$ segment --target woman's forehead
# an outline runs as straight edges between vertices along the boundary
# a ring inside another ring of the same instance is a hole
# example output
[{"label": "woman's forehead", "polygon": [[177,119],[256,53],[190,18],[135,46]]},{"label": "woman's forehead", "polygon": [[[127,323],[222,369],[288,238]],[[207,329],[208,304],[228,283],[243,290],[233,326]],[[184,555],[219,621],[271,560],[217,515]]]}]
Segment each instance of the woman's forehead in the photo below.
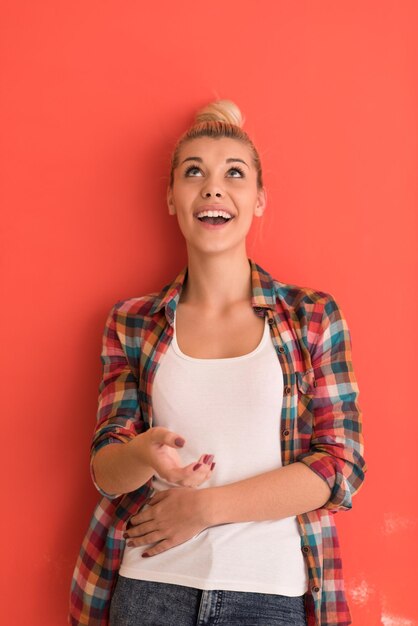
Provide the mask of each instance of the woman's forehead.
[{"label": "woman's forehead", "polygon": [[234,158],[244,159],[249,165],[251,160],[251,150],[242,141],[232,138],[220,137],[222,138],[202,137],[189,140],[182,145],[179,152],[179,163],[182,163],[185,158],[198,157],[203,160],[208,159],[217,159],[224,160]]}]

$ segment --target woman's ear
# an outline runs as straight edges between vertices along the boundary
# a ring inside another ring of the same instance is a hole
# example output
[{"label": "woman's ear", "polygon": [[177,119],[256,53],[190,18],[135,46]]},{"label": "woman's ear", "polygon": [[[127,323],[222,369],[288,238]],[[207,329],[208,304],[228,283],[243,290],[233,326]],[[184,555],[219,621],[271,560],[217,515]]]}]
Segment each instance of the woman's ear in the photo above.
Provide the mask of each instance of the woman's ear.
[{"label": "woman's ear", "polygon": [[257,201],[254,213],[255,216],[260,217],[262,216],[265,210],[267,203],[267,193],[264,187],[260,189],[259,189],[257,193]]},{"label": "woman's ear", "polygon": [[176,211],[174,203],[172,187],[169,186],[167,189],[167,200],[168,210],[170,215],[175,215]]}]

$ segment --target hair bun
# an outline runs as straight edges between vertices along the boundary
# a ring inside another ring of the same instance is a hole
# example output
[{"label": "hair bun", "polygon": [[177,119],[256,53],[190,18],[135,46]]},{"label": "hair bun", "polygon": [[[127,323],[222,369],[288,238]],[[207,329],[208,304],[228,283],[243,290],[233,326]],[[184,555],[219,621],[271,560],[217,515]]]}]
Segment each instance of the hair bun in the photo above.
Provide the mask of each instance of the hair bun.
[{"label": "hair bun", "polygon": [[244,122],[244,119],[240,110],[236,104],[229,100],[219,100],[208,104],[197,112],[195,119],[195,123],[198,124],[203,122],[214,121],[235,125],[241,128]]}]

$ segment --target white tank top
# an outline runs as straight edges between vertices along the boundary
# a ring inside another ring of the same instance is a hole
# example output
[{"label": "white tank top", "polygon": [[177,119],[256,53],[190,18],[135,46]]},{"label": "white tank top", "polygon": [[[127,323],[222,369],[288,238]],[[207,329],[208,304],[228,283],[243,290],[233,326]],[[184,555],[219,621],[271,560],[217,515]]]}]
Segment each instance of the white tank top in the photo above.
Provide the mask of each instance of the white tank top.
[{"label": "white tank top", "polygon": [[[214,454],[216,466],[210,479],[198,488],[217,486],[247,478],[282,466],[280,442],[280,420],[283,392],[283,378],[280,362],[275,351],[266,319],[262,340],[252,352],[238,357],[218,359],[201,359],[185,355],[178,346],[174,327],[174,336],[156,372],[153,388],[154,425],[165,427],[178,433],[186,439],[186,446],[179,451],[185,465],[195,460],[203,453]],[[296,518],[293,516],[279,520],[224,524],[208,528],[186,542],[148,559],[140,558],[147,546],[125,548],[120,575],[130,578],[184,585],[206,590],[217,589],[278,594],[290,596],[303,595],[307,589],[308,578],[299,535]],[[174,487],[155,475],[153,485],[156,491]]]}]

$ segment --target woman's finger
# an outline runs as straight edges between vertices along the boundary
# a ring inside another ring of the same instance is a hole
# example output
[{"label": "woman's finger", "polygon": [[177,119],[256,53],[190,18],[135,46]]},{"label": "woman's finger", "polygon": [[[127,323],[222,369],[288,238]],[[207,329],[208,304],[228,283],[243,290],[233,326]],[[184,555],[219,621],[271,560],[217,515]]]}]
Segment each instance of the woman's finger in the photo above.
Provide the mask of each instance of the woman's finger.
[{"label": "woman's finger", "polygon": [[181,484],[183,480],[187,478],[193,474],[193,469],[197,464],[200,468],[204,464],[194,462],[188,466],[184,467],[174,467],[169,470],[164,478],[169,482],[175,484]]},{"label": "woman's finger", "polygon": [[199,458],[197,462],[193,462],[188,465],[181,468],[186,475],[193,475],[193,472],[200,471],[200,473],[206,469],[211,467],[214,459],[214,455],[210,454],[204,454]]},{"label": "woman's finger", "polygon": [[208,479],[213,463],[214,455],[210,454],[202,454],[197,461],[195,461],[183,467],[172,467],[164,472],[160,472],[160,476],[170,483],[183,486],[194,487],[201,484]]},{"label": "woman's finger", "polygon": [[149,429],[150,433],[151,442],[155,444],[163,445],[163,444],[173,448],[182,448],[185,444],[185,439],[179,434],[162,427],[154,427]]},{"label": "woman's finger", "polygon": [[147,508],[132,516],[131,517],[127,526],[136,525],[149,521],[153,520],[153,512],[149,510],[151,509],[147,506]]},{"label": "woman's finger", "polygon": [[149,548],[140,556],[145,557],[149,557],[154,556],[161,553],[177,544],[173,544],[168,540],[163,540],[159,542],[154,546],[155,547]]},{"label": "woman's finger", "polygon": [[127,545],[130,547],[137,547],[154,543],[164,540],[165,538],[160,531],[155,531],[143,536],[131,538],[127,540]]},{"label": "woman's finger", "polygon": [[204,482],[209,479],[212,471],[213,461],[213,455],[206,455],[205,454],[206,458],[204,462],[195,464],[191,464],[185,468],[185,473],[184,478],[180,479],[179,484],[186,487],[196,487],[200,485]]},{"label": "woman's finger", "polygon": [[156,528],[156,524],[154,520],[146,522],[130,527],[124,534],[124,538],[129,540],[130,539],[143,536],[150,532],[158,530],[158,528]]},{"label": "woman's finger", "polygon": [[165,499],[168,495],[168,490],[164,490],[154,494],[148,501],[147,504],[151,507]]}]

